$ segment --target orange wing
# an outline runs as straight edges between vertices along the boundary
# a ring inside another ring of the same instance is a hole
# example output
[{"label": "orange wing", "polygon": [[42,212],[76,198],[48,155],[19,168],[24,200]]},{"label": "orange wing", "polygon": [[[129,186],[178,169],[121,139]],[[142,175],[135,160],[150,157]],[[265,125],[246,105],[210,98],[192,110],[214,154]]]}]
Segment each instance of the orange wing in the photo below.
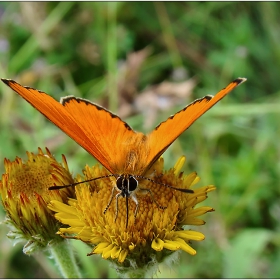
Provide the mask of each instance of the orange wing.
[{"label": "orange wing", "polygon": [[43,92],[29,87],[25,87],[12,80],[1,79],[5,83],[38,110],[46,117],[74,140],[92,155],[108,170],[114,174],[119,174],[122,170],[121,163],[125,166],[124,162],[127,151],[127,144],[134,142],[144,136],[143,134],[134,132],[127,123],[123,122],[120,118],[102,107],[83,99],[72,97],[71,96],[63,98],[60,103],[47,94]]},{"label": "orange wing", "polygon": [[197,119],[238,85],[247,80],[244,78],[238,78],[214,96],[206,96],[195,101],[157,126],[154,131],[147,136],[141,133],[137,133],[130,128],[128,124],[124,122],[117,116],[102,107],[83,99],[70,96],[61,99],[61,104],[45,93],[29,87],[24,87],[12,80],[1,79],[6,84],[26,100],[92,155],[106,168],[113,174],[120,174],[143,175],[173,142],[183,132]]},{"label": "orange wing", "polygon": [[149,164],[146,170],[148,170],[152,165],[164,152],[183,132],[187,129],[201,116],[219,101],[225,96],[232,90],[240,84],[246,81],[246,78],[238,78],[232,82],[225,88],[220,91],[214,96],[209,95],[202,98],[196,100],[174,115],[170,117],[165,121],[161,123],[147,136],[150,147],[152,147],[152,153],[149,154],[147,161]]}]

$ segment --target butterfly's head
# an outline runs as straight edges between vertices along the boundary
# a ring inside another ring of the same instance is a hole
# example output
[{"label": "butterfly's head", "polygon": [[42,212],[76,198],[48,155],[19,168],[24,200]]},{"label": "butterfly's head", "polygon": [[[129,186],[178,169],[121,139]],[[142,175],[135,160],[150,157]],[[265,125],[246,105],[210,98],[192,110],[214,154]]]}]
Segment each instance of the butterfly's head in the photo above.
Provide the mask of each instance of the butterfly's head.
[{"label": "butterfly's head", "polygon": [[[131,175],[124,174],[119,176],[118,176],[116,180],[116,188],[120,191],[116,196],[116,209],[115,220],[116,220],[118,212],[118,200],[119,196],[123,196],[126,200],[126,228],[128,225],[129,212],[128,201],[128,197],[129,199],[130,195],[136,204],[135,217],[136,218],[137,211],[138,207],[138,201],[134,193],[133,192],[137,189],[138,185],[138,182],[135,177]],[[108,209],[109,206],[111,202],[111,199],[110,201],[106,209]]]},{"label": "butterfly's head", "polygon": [[121,191],[121,195],[124,197],[129,197],[131,193],[137,189],[138,185],[138,181],[134,176],[123,174],[125,175],[120,175],[116,180],[116,185],[117,189]]}]

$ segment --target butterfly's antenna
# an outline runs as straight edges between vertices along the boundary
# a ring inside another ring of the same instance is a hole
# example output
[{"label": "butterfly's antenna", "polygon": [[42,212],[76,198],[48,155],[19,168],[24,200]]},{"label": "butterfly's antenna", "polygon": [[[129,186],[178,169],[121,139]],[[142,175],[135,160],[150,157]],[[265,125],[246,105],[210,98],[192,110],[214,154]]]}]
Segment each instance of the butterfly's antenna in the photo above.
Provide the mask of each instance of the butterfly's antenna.
[{"label": "butterfly's antenna", "polygon": [[194,191],[190,189],[176,188],[167,184],[155,181],[154,180],[143,176],[137,175],[136,175],[133,177],[144,179],[154,183],[157,184],[173,189],[179,191],[186,193],[194,193]]},{"label": "butterfly's antenna", "polygon": [[129,210],[128,201],[128,196],[126,196],[126,229],[128,225]]},{"label": "butterfly's antenna", "polygon": [[94,178],[87,180],[79,182],[73,183],[68,185],[60,186],[52,186],[47,189],[51,190],[56,190],[64,188],[73,187],[80,184],[93,181],[100,179],[109,177],[116,176],[115,174],[108,174],[110,175],[105,175],[100,177]]}]

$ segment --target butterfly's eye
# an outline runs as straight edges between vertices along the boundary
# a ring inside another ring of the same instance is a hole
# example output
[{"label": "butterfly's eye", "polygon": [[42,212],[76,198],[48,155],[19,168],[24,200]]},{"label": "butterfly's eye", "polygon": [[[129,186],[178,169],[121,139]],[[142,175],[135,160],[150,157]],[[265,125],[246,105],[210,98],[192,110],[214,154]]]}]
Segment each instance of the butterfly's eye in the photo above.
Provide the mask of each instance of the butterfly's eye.
[{"label": "butterfly's eye", "polygon": [[138,181],[134,178],[136,177],[131,176],[127,179],[129,180],[129,184],[128,188],[129,192],[130,192],[134,191],[137,187],[138,185]]},{"label": "butterfly's eye", "polygon": [[126,180],[123,176],[119,176],[116,181],[116,185],[119,190],[122,191],[124,190],[125,186],[124,181],[126,181]]}]

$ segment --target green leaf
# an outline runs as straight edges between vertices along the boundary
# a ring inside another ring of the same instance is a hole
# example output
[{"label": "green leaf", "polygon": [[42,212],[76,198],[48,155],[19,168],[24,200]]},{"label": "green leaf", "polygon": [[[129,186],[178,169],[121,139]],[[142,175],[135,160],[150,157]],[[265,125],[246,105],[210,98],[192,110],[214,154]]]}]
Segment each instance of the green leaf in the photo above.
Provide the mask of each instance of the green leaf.
[{"label": "green leaf", "polygon": [[270,238],[271,232],[267,230],[258,228],[260,229],[247,229],[241,232],[230,242],[228,250],[225,250],[224,255],[225,266],[223,278],[246,278],[251,277],[256,278],[260,277],[260,272],[258,267],[256,264],[257,260]]}]

